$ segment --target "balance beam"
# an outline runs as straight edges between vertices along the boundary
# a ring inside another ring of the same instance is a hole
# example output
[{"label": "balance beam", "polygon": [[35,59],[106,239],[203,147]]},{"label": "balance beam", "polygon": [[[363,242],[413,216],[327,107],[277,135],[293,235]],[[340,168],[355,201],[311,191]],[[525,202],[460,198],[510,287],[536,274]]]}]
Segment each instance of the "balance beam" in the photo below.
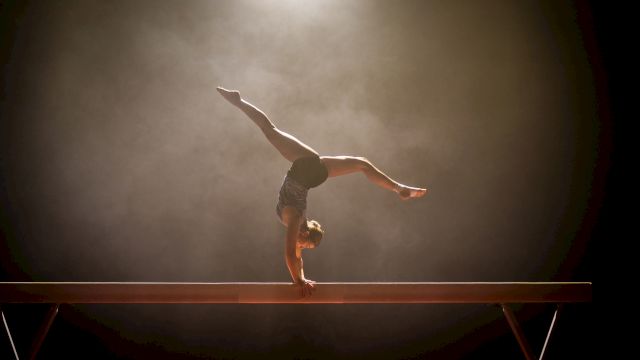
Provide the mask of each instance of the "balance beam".
[{"label": "balance beam", "polygon": [[319,304],[424,303],[557,303],[588,302],[592,300],[591,282],[456,282],[448,283],[426,282],[372,283],[316,283],[316,290],[312,296],[302,297],[298,286],[291,283],[181,283],[99,282],[0,282],[0,303],[41,303],[62,304],[115,303],[192,304],[281,304],[296,303]]},{"label": "balance beam", "polygon": [[[453,303],[500,304],[511,328],[527,360],[536,359],[513,312],[508,305],[512,303],[555,303],[558,307],[553,317],[541,355],[538,359],[543,359],[561,305],[565,303],[592,302],[592,287],[590,282],[454,282],[444,283],[434,282],[360,283],[317,283],[313,296],[301,297],[300,287],[291,283],[199,283],[128,282],[0,282],[0,304],[21,303],[43,303],[52,304],[28,352],[30,360],[35,357],[48,332],[61,304],[260,304],[418,304]],[[17,360],[18,356],[4,312],[0,311],[6,332]]]}]

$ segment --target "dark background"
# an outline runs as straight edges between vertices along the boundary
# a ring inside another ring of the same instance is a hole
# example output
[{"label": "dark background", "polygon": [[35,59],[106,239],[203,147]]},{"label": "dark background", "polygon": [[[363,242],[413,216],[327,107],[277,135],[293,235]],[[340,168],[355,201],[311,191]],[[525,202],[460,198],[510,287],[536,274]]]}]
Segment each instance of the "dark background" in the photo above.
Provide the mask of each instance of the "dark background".
[{"label": "dark background", "polygon": [[[217,85],[239,89],[246,98],[265,110],[275,123],[327,155],[364,155],[399,181],[432,189],[427,198],[404,203],[356,175],[331,180],[309,194],[309,215],[319,220],[328,231],[321,247],[305,255],[305,274],[316,281],[594,281],[593,250],[612,229],[619,180],[613,115],[620,106],[611,95],[616,84],[613,11],[602,5],[551,1],[509,2],[258,1],[122,2],[71,1],[45,3],[15,2],[2,3],[2,98],[1,111],[2,281],[289,281],[282,259],[283,230],[274,213],[276,194],[287,165],[246,118],[223,101],[214,90]],[[130,358],[355,358],[518,358],[520,351],[498,307],[491,305],[347,305],[343,306],[127,305],[63,306],[42,349],[41,357]],[[587,357],[595,351],[592,304],[567,305],[548,353],[549,358]],[[41,306],[3,305],[20,350],[25,348],[47,308]],[[541,348],[554,308],[529,304],[516,309],[535,351]],[[5,338],[0,354],[11,355]]]}]

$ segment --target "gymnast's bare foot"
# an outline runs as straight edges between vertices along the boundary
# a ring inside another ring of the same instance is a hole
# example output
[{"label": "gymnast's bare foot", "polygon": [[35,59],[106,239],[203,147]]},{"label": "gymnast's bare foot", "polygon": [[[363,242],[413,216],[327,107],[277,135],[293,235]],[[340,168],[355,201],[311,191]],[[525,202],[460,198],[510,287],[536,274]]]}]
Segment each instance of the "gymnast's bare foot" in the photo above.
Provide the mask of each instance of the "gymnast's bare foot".
[{"label": "gymnast's bare foot", "polygon": [[401,199],[403,200],[407,200],[413,198],[418,198],[423,196],[427,194],[427,189],[421,188],[411,187],[403,185],[398,185],[398,189],[397,192]]},{"label": "gymnast's bare foot", "polygon": [[239,91],[235,90],[229,90],[221,87],[217,87],[217,91],[228,101],[232,104],[237,105],[241,102],[241,99]]}]

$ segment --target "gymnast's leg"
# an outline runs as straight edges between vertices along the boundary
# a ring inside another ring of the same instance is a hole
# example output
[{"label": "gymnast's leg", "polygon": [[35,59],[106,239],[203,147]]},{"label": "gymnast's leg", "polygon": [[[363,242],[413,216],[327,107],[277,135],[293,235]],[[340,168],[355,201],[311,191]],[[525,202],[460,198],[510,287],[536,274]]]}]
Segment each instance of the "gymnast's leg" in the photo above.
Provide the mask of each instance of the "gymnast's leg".
[{"label": "gymnast's leg", "polygon": [[427,189],[407,186],[399,183],[388,176],[371,163],[370,161],[363,157],[341,156],[323,156],[321,159],[327,168],[329,177],[335,177],[357,172],[362,172],[367,178],[371,182],[380,187],[397,193],[403,200],[421,197],[427,193]]},{"label": "gymnast's leg", "polygon": [[292,162],[299,158],[309,156],[318,156],[318,153],[309,146],[305,144],[293,136],[277,128],[268,118],[264,113],[253,105],[242,99],[238,91],[225,89],[218,86],[217,90],[225,99],[245,113],[261,130],[272,145],[288,160]]}]

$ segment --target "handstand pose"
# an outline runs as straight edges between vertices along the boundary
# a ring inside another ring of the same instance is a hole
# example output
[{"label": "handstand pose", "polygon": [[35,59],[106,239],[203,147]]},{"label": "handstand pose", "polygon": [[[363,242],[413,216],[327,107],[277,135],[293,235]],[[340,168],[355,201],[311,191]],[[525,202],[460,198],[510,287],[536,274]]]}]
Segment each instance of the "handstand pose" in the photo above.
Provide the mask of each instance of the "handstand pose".
[{"label": "handstand pose", "polygon": [[293,136],[277,128],[262,111],[246,101],[242,99],[239,92],[218,87],[218,92],[228,101],[241,110],[258,126],[269,141],[292,165],[285,178],[279,193],[279,198],[276,211],[281,221],[287,228],[285,246],[285,261],[295,284],[300,285],[303,296],[310,295],[314,289],[314,282],[306,278],[303,270],[302,249],[311,249],[319,245],[323,235],[323,231],[318,221],[306,219],[306,199],[308,190],[321,184],[329,177],[341,176],[356,172],[362,172],[373,183],[383,188],[397,193],[403,200],[421,197],[426,194],[427,189],[405,186],[391,179],[364,157],[340,156],[319,156],[317,152]]}]

